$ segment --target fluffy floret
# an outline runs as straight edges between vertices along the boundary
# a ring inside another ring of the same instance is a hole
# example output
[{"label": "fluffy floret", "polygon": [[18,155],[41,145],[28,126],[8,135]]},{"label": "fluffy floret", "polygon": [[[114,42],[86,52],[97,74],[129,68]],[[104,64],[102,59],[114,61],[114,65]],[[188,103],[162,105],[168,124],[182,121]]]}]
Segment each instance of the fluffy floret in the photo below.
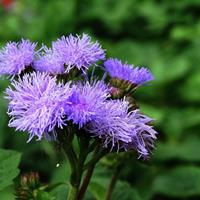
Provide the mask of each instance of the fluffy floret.
[{"label": "fluffy floret", "polygon": [[88,69],[89,66],[94,65],[97,61],[106,59],[105,58],[105,52],[97,41],[95,43],[91,41],[91,37],[86,34],[81,35],[83,36],[78,36],[69,35],[68,37],[64,37],[64,36],[59,39],[52,44],[52,50],[60,55],[66,67],[66,72],[68,72],[73,68],[75,67],[84,72]]},{"label": "fluffy floret", "polygon": [[128,112],[129,107],[129,103],[124,100],[108,100],[99,110],[96,115],[86,128],[94,137],[102,138],[104,145],[104,147],[114,149],[112,148],[119,149],[124,149],[126,150],[131,149],[135,149],[139,155],[145,158],[149,155],[150,151],[153,147],[154,140],[156,139],[156,132],[148,123],[153,120],[143,115],[137,110],[130,112]]},{"label": "fluffy floret", "polygon": [[23,131],[28,131],[30,135],[29,141],[35,136],[37,136],[39,141],[43,136],[48,136],[48,132],[49,133],[54,130],[55,126],[62,128],[63,125],[66,125],[64,115],[63,103],[65,104],[69,103],[68,99],[71,94],[72,90],[68,82],[66,85],[56,83],[56,79],[48,75],[39,73],[25,74],[23,78],[18,81],[12,81],[12,88],[8,88],[6,91],[7,97],[9,100],[8,114],[11,118],[9,125],[10,127],[14,127],[18,130]]},{"label": "fluffy floret", "polygon": [[0,75],[16,75],[21,73],[26,67],[31,66],[34,60],[35,51],[36,44],[31,42],[28,40],[23,40],[22,38],[21,42],[18,43],[14,42],[8,42],[4,48],[0,50]]},{"label": "fluffy floret", "polygon": [[91,85],[88,81],[84,84],[80,84],[76,86],[76,88],[73,93],[69,99],[71,103],[70,105],[65,107],[65,110],[67,117],[68,120],[72,120],[74,124],[78,124],[80,128],[88,122],[91,121],[96,114],[98,108],[102,106],[103,102],[109,97],[109,92],[107,87],[103,82],[99,81],[94,81]]},{"label": "fluffy floret", "polygon": [[143,84],[152,80],[153,80],[153,76],[151,72],[147,68],[143,67],[139,68],[140,67],[135,67],[135,69],[133,65],[126,64],[128,63],[123,64],[120,60],[111,58],[104,62],[104,65],[106,70],[112,78],[116,78],[118,79],[125,80],[135,85],[143,85]]},{"label": "fluffy floret", "polygon": [[64,73],[65,70],[64,65],[63,59],[58,55],[58,53],[52,51],[52,49],[48,49],[47,47],[43,46],[40,51],[37,55],[37,60],[35,60],[33,67],[36,71],[43,72],[47,72],[51,74],[60,74]]}]

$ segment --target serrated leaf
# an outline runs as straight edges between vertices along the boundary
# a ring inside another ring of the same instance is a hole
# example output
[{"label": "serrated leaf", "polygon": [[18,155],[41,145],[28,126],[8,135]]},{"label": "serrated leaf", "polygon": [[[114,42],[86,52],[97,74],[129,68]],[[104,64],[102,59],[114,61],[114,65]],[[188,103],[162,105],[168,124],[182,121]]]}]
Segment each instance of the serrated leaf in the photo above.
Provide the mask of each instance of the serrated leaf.
[{"label": "serrated leaf", "polygon": [[21,153],[15,151],[9,150],[0,149],[0,190],[1,190],[10,185],[14,182],[11,181],[19,174],[19,170],[18,167],[21,157]]},{"label": "serrated leaf", "polygon": [[162,194],[167,196],[176,197],[187,197],[195,195],[200,195],[200,169],[197,167],[190,166],[186,167],[178,167],[172,170],[171,171],[158,176],[154,181],[153,184],[153,189],[154,193],[158,194]]}]

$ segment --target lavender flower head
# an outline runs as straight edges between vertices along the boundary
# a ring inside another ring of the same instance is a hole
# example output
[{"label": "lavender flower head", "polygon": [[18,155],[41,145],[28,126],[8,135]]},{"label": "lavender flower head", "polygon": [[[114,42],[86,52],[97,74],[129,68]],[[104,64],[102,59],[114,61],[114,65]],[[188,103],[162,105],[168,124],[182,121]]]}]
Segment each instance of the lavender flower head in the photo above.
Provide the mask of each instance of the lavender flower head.
[{"label": "lavender flower head", "polygon": [[95,65],[96,62],[100,60],[104,60],[105,58],[105,53],[98,42],[95,42],[95,43],[91,41],[91,37],[86,34],[81,35],[83,36],[76,36],[70,35],[67,37],[62,37],[56,41],[52,43],[52,50],[57,54],[59,54],[62,59],[62,60],[66,67],[66,72],[68,72],[74,67],[85,72],[85,70],[87,70],[90,65]]},{"label": "lavender flower head", "polygon": [[130,122],[129,118],[127,117],[128,107],[128,102],[126,101],[114,100],[107,100],[98,110],[95,117],[94,118],[89,124],[87,128],[90,133],[92,133],[93,136],[101,138],[104,142],[104,146],[107,148],[110,143],[112,148],[116,146],[118,146],[119,147],[121,142],[124,143],[122,142],[128,143],[132,141],[132,136],[131,131],[132,125],[128,122]]},{"label": "lavender flower head", "polygon": [[66,104],[69,103],[67,100],[71,94],[72,90],[69,85],[69,83],[65,85],[56,83],[56,79],[44,74],[38,73],[33,73],[31,74],[25,74],[23,78],[18,81],[14,81],[10,84],[14,87],[12,89],[11,87],[6,90],[7,98],[9,99],[9,103],[8,114],[11,118],[9,125],[10,127],[14,127],[18,130],[23,131],[28,131],[30,135],[29,137],[29,141],[35,136],[37,136],[39,141],[43,137],[48,136],[49,132],[53,131],[56,126],[62,128],[65,123],[64,115],[63,102]]},{"label": "lavender flower head", "polygon": [[21,42],[16,43],[16,42],[8,42],[4,48],[0,50],[0,75],[16,75],[21,73],[24,69],[32,64],[34,59],[35,52],[34,52],[36,45],[35,43],[32,43],[28,40],[23,40],[22,38]]},{"label": "lavender flower head", "polygon": [[153,121],[152,119],[140,113],[139,109],[135,109],[137,110],[132,111],[129,113],[129,117],[131,121],[131,124],[135,126],[132,129],[132,142],[128,144],[125,144],[124,147],[127,150],[133,149],[137,151],[139,155],[139,157],[143,157],[145,159],[149,158],[149,156],[151,152],[154,148],[154,141],[156,140],[156,136],[157,132],[152,128],[154,127],[150,125]]},{"label": "lavender flower head", "polygon": [[69,99],[71,103],[71,104],[65,107],[65,111],[68,120],[72,120],[74,124],[78,124],[80,128],[88,122],[91,121],[96,114],[98,108],[102,106],[103,102],[109,97],[109,92],[107,86],[101,81],[93,81],[93,83],[86,82],[85,84],[80,84],[76,86],[76,88],[73,93]]},{"label": "lavender flower head", "polygon": [[61,74],[65,72],[64,64],[63,60],[58,53],[53,51],[53,50],[48,48],[45,46],[44,46],[39,50],[41,51],[37,54],[37,58],[34,62],[33,67],[36,71],[43,72],[47,72],[51,74]]},{"label": "lavender flower head", "polygon": [[139,68],[140,67],[135,67],[135,69],[133,65],[125,64],[127,63],[123,64],[120,60],[111,58],[104,62],[104,65],[106,69],[106,70],[112,78],[116,78],[118,79],[125,80],[135,85],[143,85],[143,84],[152,80],[153,80],[153,76],[151,72],[147,68],[143,67]]},{"label": "lavender flower head", "polygon": [[124,150],[132,149],[136,149],[140,156],[145,157],[149,156],[150,150],[153,146],[153,142],[156,138],[155,135],[156,133],[150,125],[146,124],[153,120],[141,114],[140,114],[139,110],[131,111],[133,112],[128,112],[129,106],[129,102],[122,100],[109,100],[99,109],[94,118],[87,127],[87,130],[95,137],[101,138],[103,140],[105,148],[110,147],[112,151],[113,148],[120,149],[126,149]]}]

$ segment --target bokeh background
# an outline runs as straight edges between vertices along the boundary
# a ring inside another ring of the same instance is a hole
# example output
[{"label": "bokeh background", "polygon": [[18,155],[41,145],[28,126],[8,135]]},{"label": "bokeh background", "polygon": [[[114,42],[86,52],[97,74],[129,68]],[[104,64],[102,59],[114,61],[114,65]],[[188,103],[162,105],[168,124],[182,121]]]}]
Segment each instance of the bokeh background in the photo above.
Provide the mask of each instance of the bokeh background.
[{"label": "bokeh background", "polygon": [[[24,37],[36,42],[49,44],[58,37],[72,33],[76,34],[87,33],[102,43],[103,48],[107,49],[107,57],[117,57],[132,64],[142,66],[148,66],[153,72],[155,79],[151,84],[140,89],[135,93],[135,97],[140,104],[141,110],[156,120],[154,125],[159,133],[156,148],[150,161],[146,162],[138,160],[134,157],[125,163],[113,196],[113,200],[147,200],[200,199],[200,139],[199,135],[200,121],[200,0],[182,0],[178,1],[164,0],[17,0],[0,0],[0,45],[2,46],[8,41],[13,40],[17,41]],[[69,172],[67,165],[62,156],[52,148],[50,144],[44,141],[40,142],[33,141],[27,144],[27,133],[18,133],[7,127],[8,119],[6,114],[7,102],[3,97],[5,88],[8,86],[9,80],[0,78],[0,148],[11,149],[22,152],[22,159],[20,163],[21,173],[32,171],[38,171],[43,182],[54,182],[67,179]],[[113,171],[109,168],[101,165],[97,169],[85,199],[102,199]],[[0,192],[0,200],[14,200],[13,185]],[[55,190],[54,194],[58,200],[66,199],[67,187],[63,186]]]}]

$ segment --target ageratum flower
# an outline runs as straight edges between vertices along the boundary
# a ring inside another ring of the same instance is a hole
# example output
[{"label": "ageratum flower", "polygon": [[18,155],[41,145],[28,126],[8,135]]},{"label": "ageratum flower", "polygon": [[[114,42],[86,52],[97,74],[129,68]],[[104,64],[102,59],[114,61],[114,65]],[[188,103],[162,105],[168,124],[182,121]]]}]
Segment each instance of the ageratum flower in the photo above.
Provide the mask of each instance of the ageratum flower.
[{"label": "ageratum flower", "polygon": [[107,145],[111,145],[111,148],[118,146],[119,149],[120,147],[120,143],[130,143],[132,140],[131,128],[133,127],[131,124],[127,114],[128,112],[128,102],[126,101],[114,100],[107,100],[98,110],[95,117],[94,118],[89,124],[87,128],[87,130],[95,136],[100,138],[103,139],[105,148],[109,146]]},{"label": "ageratum flower", "polygon": [[72,68],[76,67],[78,70],[82,70],[84,73],[88,68],[89,66],[94,65],[97,61],[106,59],[105,58],[105,52],[97,41],[95,43],[91,41],[91,37],[86,34],[81,35],[83,36],[76,36],[70,35],[67,37],[62,37],[56,41],[52,43],[52,49],[54,53],[58,54],[62,57],[62,61],[63,61],[66,67],[66,72],[69,72]]},{"label": "ageratum flower", "polygon": [[76,86],[76,88],[73,93],[69,99],[71,103],[71,104],[65,107],[65,112],[68,120],[72,120],[73,123],[79,125],[79,129],[80,128],[88,122],[92,120],[96,113],[99,107],[101,107],[103,103],[109,96],[109,92],[107,86],[101,81],[93,81],[93,83],[86,82],[85,84],[80,84]]},{"label": "ageratum flower", "polygon": [[36,71],[43,72],[47,72],[51,74],[61,74],[65,72],[64,64],[63,60],[57,52],[53,52],[52,49],[50,49],[45,46],[43,46],[40,51],[37,55],[38,58],[34,61],[33,67]]},{"label": "ageratum flower", "polygon": [[131,111],[133,112],[128,112],[129,107],[129,103],[124,100],[109,100],[101,107],[100,107],[96,115],[86,128],[94,137],[97,137],[103,139],[104,147],[114,149],[112,148],[119,149],[126,149],[124,150],[132,149],[136,149],[140,156],[146,157],[150,154],[150,149],[153,148],[153,142],[155,139],[156,130],[155,132],[152,127],[148,123],[153,120],[141,114],[140,114],[139,110]]},{"label": "ageratum flower", "polygon": [[127,144],[124,144],[124,148],[127,150],[134,149],[138,152],[139,156],[139,157],[143,157],[145,159],[149,157],[149,153],[150,154],[152,149],[154,149],[154,144],[156,137],[157,132],[152,128],[154,127],[150,125],[153,121],[152,119],[140,113],[139,109],[137,109],[129,113],[129,117],[131,121],[131,125],[132,123],[134,126],[134,128],[132,128],[132,142]]},{"label": "ageratum flower", "polygon": [[16,43],[16,42],[8,42],[4,48],[0,50],[0,75],[5,75],[3,74],[10,75],[14,75],[19,74],[27,67],[31,65],[32,65],[34,58],[35,52],[34,52],[36,45],[36,44],[31,42],[28,40],[23,40],[22,38],[21,42]]},{"label": "ageratum flower", "polygon": [[153,76],[152,74],[147,68],[143,67],[139,68],[140,67],[135,67],[135,69],[133,65],[126,64],[128,63],[123,64],[120,60],[111,58],[104,62],[104,65],[106,70],[112,78],[116,78],[118,79],[127,81],[135,85],[143,85],[143,84],[152,80],[153,80]]},{"label": "ageratum flower", "polygon": [[19,79],[19,81],[12,81],[12,89],[11,87],[6,90],[7,98],[9,99],[8,114],[11,118],[9,125],[10,127],[14,127],[18,130],[23,131],[28,131],[30,135],[29,138],[29,142],[36,135],[39,141],[43,137],[48,137],[50,132],[53,131],[56,126],[62,128],[65,123],[64,115],[63,102],[66,104],[70,102],[67,100],[71,94],[72,90],[69,85],[69,82],[65,85],[56,83],[56,77],[52,78],[51,76],[39,73],[34,73],[30,74],[24,74],[23,79]]}]

